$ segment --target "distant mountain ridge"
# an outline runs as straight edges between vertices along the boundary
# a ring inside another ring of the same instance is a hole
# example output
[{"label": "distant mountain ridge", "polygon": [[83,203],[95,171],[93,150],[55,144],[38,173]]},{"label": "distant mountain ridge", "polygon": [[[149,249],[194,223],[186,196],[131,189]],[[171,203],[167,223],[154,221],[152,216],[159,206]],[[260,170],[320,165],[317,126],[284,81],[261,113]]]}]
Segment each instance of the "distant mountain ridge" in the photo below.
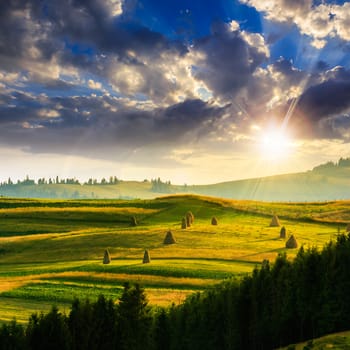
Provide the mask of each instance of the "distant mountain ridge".
[{"label": "distant mountain ridge", "polygon": [[164,182],[158,178],[154,180],[141,182],[135,181],[123,181],[114,177],[109,181],[102,179],[101,182],[91,181],[81,185],[76,179],[69,179],[58,181],[39,179],[37,184],[28,178],[15,184],[10,179],[0,185],[0,195],[4,196],[19,197],[76,199],[93,198],[108,198],[127,199],[138,198],[143,199],[157,197],[164,194],[187,193],[199,194],[218,197],[237,199],[272,201],[321,201],[350,199],[350,158],[340,158],[339,162],[328,162],[315,167],[311,171],[232,181],[206,185],[172,185],[170,181]]}]

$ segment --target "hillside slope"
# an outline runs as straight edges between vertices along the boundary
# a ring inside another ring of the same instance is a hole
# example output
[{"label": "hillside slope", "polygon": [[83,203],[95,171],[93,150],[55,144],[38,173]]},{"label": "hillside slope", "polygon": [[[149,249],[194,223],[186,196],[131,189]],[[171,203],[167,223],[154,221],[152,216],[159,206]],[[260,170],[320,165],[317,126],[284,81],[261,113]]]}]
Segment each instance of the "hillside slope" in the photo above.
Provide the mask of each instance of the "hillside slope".
[{"label": "hillside slope", "polygon": [[350,198],[350,167],[338,168],[330,170],[326,169],[316,170],[300,173],[281,175],[221,183],[217,184],[201,186],[192,186],[188,188],[189,192],[227,198],[244,199],[271,201],[310,201],[344,199]]},{"label": "hillside slope", "polygon": [[0,185],[0,196],[33,198],[92,199],[149,199],[158,197],[165,194],[188,193],[235,199],[241,199],[270,201],[318,201],[350,199],[350,166],[320,166],[307,172],[281,175],[234,181],[205,185],[172,185],[167,182],[160,181],[155,187],[153,182],[145,181],[141,182],[135,181],[120,181],[115,184],[64,184],[60,183],[42,184],[36,184],[31,180],[31,184],[8,184],[4,183]]},{"label": "hillside slope", "polygon": [[295,350],[312,349],[316,350],[327,349],[350,349],[350,331],[344,332],[336,333],[325,336],[305,342],[294,345],[290,345],[287,347],[282,348],[279,350],[291,350],[291,349]]},{"label": "hillside slope", "polygon": [[[214,285],[225,279],[240,278],[249,274],[264,260],[274,261],[279,254],[287,253],[290,259],[296,256],[298,249],[286,249],[286,240],[280,237],[280,227],[270,227],[271,215],[277,214],[281,223],[286,229],[287,237],[293,234],[297,239],[299,245],[321,248],[339,233],[344,233],[350,218],[350,201],[302,203],[273,203],[236,200],[190,195],[170,195],[151,200],[61,200],[0,198],[0,322],[9,321],[15,317],[18,321],[27,322],[29,316],[36,311],[47,311],[52,303],[65,310],[76,296],[96,300],[100,293],[115,299],[119,297],[125,281],[143,283],[150,301],[153,305],[166,305],[183,301],[186,296]],[[190,209],[195,219],[190,227],[182,229],[181,220]],[[170,229],[176,240],[175,244],[164,244],[164,237]],[[151,257],[151,264],[141,264],[145,248]],[[112,261],[106,265],[102,263],[103,254],[107,248]],[[130,218],[135,216],[138,226],[132,226]],[[217,225],[211,225],[212,216],[217,219]]]}]

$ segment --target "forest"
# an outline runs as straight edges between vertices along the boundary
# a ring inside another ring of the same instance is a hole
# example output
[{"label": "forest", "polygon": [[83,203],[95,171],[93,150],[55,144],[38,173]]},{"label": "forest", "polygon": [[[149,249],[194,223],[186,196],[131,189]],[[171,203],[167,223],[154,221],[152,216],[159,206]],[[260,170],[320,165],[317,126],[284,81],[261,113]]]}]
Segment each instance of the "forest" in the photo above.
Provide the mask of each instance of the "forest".
[{"label": "forest", "polygon": [[307,248],[301,247],[293,261],[289,260],[285,253],[279,255],[272,266],[267,259],[250,274],[240,279],[230,279],[203,292],[191,295],[181,304],[164,308],[148,306],[146,293],[139,284],[132,285],[125,283],[123,292],[118,301],[107,300],[102,294],[96,302],[75,299],[68,315],[59,312],[54,305],[48,314],[33,314],[25,327],[14,320],[10,323],[2,325],[0,329],[0,349],[61,349],[155,349],[272,349],[334,332],[349,329],[350,323],[350,235],[340,234],[335,241],[331,241],[320,251],[312,247]]}]

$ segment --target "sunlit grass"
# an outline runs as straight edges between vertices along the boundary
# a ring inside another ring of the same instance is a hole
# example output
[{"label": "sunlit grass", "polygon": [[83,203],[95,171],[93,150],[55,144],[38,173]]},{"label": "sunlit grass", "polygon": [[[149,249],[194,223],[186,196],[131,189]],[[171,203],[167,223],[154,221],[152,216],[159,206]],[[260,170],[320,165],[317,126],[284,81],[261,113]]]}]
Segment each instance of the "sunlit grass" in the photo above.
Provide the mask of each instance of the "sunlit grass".
[{"label": "sunlit grass", "polygon": [[75,298],[97,300],[98,296],[102,294],[106,296],[106,298],[116,299],[121,295],[122,289],[120,285],[104,285],[89,283],[82,284],[73,282],[47,281],[43,281],[39,283],[30,283],[15,289],[2,293],[1,297],[13,298],[51,302],[52,304],[63,303],[72,303]]},{"label": "sunlit grass", "polygon": [[[15,311],[15,303],[25,316],[37,304],[39,310],[47,310],[46,306],[54,302],[64,306],[69,304],[75,296],[94,299],[102,293],[117,300],[124,282],[128,281],[141,283],[146,289],[151,302],[158,305],[180,302],[189,293],[202,290],[230,277],[239,278],[249,273],[264,259],[274,260],[279,253],[287,252],[289,259],[295,256],[297,249],[286,250],[284,239],[279,238],[279,228],[269,226],[272,214],[277,214],[287,230],[287,237],[293,233],[300,245],[322,247],[339,233],[345,232],[345,227],[350,215],[350,202],[346,201],[318,203],[271,203],[229,200],[194,196],[172,196],[151,200],[120,201],[106,200],[91,200],[67,201],[0,199],[0,320],[6,320],[12,315],[18,318],[19,312]],[[195,216],[194,225],[186,230],[181,229],[181,219],[189,209]],[[170,229],[177,240],[175,245],[163,245],[166,232]],[[103,252],[108,248],[113,261],[108,265],[102,265]],[[145,248],[149,250],[151,257],[151,264],[141,264]],[[139,223],[135,228],[130,226],[130,216],[136,216]],[[218,218],[218,225],[214,226],[209,223],[213,215]],[[13,308],[6,307],[4,300],[9,300]]]},{"label": "sunlit grass", "polygon": [[[20,323],[24,323],[28,322],[29,317],[34,313],[41,312],[48,312],[52,306],[52,302],[46,302],[34,300],[31,300],[20,298],[21,299],[0,297],[0,324],[3,323],[12,321],[14,319]],[[63,312],[68,314],[71,304],[57,304],[56,302],[56,306]]]},{"label": "sunlit grass", "polygon": [[[311,348],[316,350],[329,349],[350,349],[350,330],[345,332],[341,332],[328,335],[312,340],[312,342],[308,341],[300,343],[295,345],[291,345],[287,347],[281,348],[281,350],[286,350],[290,349],[299,350],[307,349]],[[311,347],[307,347],[311,345],[312,343]]]}]

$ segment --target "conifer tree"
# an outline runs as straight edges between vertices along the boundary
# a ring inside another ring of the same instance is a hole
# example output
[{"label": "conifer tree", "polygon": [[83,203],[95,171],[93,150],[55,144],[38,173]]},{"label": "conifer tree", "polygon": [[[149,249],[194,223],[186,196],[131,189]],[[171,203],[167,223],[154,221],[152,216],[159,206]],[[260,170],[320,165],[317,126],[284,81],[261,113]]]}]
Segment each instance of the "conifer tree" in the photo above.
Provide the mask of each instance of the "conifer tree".
[{"label": "conifer tree", "polygon": [[131,287],[129,283],[124,284],[124,290],[119,300],[118,313],[118,331],[120,339],[120,348],[124,350],[132,349],[135,350],[142,350],[150,348],[150,340],[152,320],[148,303],[144,289],[143,290],[138,283]]}]

